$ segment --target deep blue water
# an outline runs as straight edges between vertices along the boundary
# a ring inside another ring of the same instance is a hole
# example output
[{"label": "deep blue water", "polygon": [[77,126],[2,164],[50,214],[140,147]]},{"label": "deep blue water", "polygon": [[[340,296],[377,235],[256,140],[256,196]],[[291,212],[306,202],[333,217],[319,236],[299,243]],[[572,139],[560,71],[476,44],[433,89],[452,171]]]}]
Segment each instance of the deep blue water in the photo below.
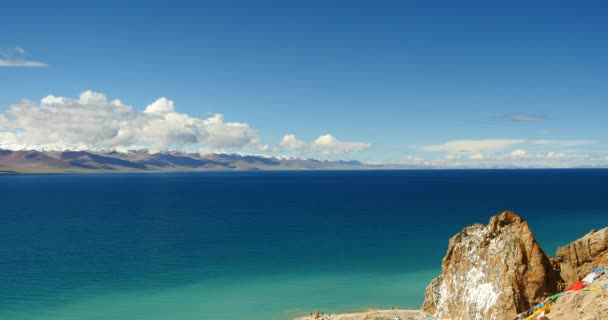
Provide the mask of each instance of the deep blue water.
[{"label": "deep blue water", "polygon": [[608,225],[608,170],[447,170],[441,171],[269,172],[206,172],[198,173],[1,175],[0,180],[1,219],[0,228],[0,320],[43,319],[47,320],[128,319],[221,319],[239,314],[242,319],[282,319],[320,308],[331,312],[397,305],[406,308],[418,308],[422,301],[424,286],[437,274],[450,237],[469,224],[476,222],[487,223],[490,215],[510,208],[527,219],[545,252],[553,255],[556,248],[581,236],[591,229]]}]

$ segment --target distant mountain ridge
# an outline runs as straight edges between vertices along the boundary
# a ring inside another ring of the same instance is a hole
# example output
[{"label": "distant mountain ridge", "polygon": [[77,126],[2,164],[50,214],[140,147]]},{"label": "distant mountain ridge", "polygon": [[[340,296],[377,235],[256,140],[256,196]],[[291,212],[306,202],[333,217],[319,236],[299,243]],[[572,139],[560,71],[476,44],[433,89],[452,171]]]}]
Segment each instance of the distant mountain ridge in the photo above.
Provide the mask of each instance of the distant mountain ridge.
[{"label": "distant mountain ridge", "polygon": [[0,172],[93,172],[138,171],[187,171],[220,170],[342,170],[377,169],[383,167],[376,165],[368,165],[358,161],[334,161],[310,159],[272,157],[251,155],[225,154],[212,154],[204,155],[176,151],[170,152],[152,153],[146,150],[134,150],[126,152],[110,151],[66,151],[14,150],[0,149]]},{"label": "distant mountain ridge", "polygon": [[[467,166],[463,165],[447,166],[440,166],[432,163],[414,164],[405,164],[383,163],[370,164],[355,160],[322,160],[280,156],[248,155],[219,153],[203,155],[181,151],[151,152],[146,149],[139,149],[124,151],[98,149],[94,150],[67,150],[51,148],[9,149],[0,147],[0,173],[5,172],[110,172],[133,171],[155,172],[162,171],[196,171],[219,170],[391,170],[414,169],[523,169],[527,167],[486,165],[480,166]],[[604,169],[608,166],[591,166],[571,167],[582,169]]]}]

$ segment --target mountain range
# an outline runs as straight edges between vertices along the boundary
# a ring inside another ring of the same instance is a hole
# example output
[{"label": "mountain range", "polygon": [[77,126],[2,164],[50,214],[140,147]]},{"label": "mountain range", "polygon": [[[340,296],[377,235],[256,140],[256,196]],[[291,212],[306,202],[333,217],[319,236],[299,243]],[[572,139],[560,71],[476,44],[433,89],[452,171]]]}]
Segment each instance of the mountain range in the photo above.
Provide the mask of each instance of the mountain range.
[{"label": "mountain range", "polygon": [[214,154],[202,155],[195,153],[177,152],[169,152],[153,153],[146,150],[134,150],[125,152],[111,151],[50,151],[28,150],[14,150],[0,149],[0,172],[92,172],[135,171],[192,171],[215,170],[341,170],[378,169],[384,167],[377,165],[370,165],[357,161],[336,161],[309,159],[274,157],[251,155],[227,154]]}]

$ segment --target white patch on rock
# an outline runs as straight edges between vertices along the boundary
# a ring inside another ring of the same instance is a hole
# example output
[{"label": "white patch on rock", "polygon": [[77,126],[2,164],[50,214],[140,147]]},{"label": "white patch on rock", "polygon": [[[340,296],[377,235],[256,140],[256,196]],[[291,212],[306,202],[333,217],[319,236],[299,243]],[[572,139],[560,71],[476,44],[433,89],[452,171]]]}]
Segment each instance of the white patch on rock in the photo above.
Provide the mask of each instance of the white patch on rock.
[{"label": "white patch on rock", "polygon": [[494,287],[491,283],[487,281],[485,273],[481,270],[475,267],[468,271],[465,277],[465,283],[468,285],[464,288],[466,300],[469,306],[473,307],[476,314],[476,318],[481,318],[481,313],[487,313],[497,301],[501,293],[495,291]]}]

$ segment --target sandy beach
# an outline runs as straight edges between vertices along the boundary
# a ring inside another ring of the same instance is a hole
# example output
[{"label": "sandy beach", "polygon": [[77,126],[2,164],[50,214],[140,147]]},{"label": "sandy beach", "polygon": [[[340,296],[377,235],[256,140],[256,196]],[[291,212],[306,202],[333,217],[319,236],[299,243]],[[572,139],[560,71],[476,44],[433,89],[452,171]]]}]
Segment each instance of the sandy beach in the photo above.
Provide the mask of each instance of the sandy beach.
[{"label": "sandy beach", "polygon": [[[329,314],[325,313],[318,318],[324,320],[394,320],[397,314],[401,320],[413,320],[417,319],[420,314],[419,311],[413,310],[371,310],[357,313]],[[296,320],[315,320],[314,313],[313,316],[310,315],[293,319]]]}]

